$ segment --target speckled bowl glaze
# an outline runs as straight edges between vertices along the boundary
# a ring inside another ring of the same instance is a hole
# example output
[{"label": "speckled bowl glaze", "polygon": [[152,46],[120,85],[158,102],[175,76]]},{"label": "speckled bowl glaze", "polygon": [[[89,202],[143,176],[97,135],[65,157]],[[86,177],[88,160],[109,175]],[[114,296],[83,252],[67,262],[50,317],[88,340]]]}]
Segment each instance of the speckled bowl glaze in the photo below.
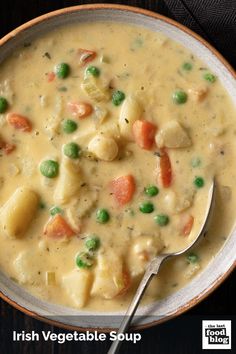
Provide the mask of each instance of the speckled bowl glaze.
[{"label": "speckled bowl glaze", "polygon": [[[0,40],[0,62],[6,58],[16,47],[43,33],[62,25],[85,22],[100,21],[112,21],[143,26],[155,32],[161,32],[170,38],[188,48],[199,58],[209,66],[216,74],[236,105],[236,75],[234,71],[221,55],[204,40],[183,26],[158,14],[137,8],[117,5],[100,5],[86,5],[62,9],[39,17],[21,26],[10,33]],[[139,308],[137,317],[134,322],[134,327],[139,329],[157,324],[181,314],[201,301],[219,286],[235,267],[236,263],[236,230],[233,231],[220,251],[204,270],[182,289],[165,299]],[[5,275],[0,272],[0,296],[13,306],[28,315],[52,324],[70,329],[84,330],[88,329],[93,330],[108,331],[119,326],[121,312],[108,313],[100,312],[95,316],[91,312],[72,309],[39,300],[28,293]]]}]

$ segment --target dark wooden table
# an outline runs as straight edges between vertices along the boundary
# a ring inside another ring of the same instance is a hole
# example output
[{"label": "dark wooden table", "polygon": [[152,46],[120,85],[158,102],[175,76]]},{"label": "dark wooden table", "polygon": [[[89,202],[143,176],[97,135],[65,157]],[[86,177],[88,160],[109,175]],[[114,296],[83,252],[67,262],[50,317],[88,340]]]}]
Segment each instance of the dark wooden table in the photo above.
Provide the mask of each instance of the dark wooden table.
[{"label": "dark wooden table", "polygon": [[[235,298],[236,291],[235,280],[235,274],[231,274],[229,278],[212,294],[201,303],[187,313],[176,319],[153,328],[142,331],[142,341],[138,344],[124,343],[121,352],[125,354],[137,353],[180,354],[196,354],[201,353],[201,319],[220,319],[235,318],[236,313]],[[5,354],[12,354],[16,353],[21,354],[70,354],[74,353],[83,354],[105,354],[109,346],[109,342],[81,342],[77,343],[73,342],[69,342],[60,345],[53,342],[37,342],[13,343],[12,338],[12,330],[36,331],[49,330],[56,332],[67,332],[62,330],[40,322],[29,317],[12,308],[1,300],[0,303],[0,353]],[[14,28],[27,21],[44,13],[64,7],[76,5],[84,3],[102,3],[111,1],[80,1],[46,0],[42,1],[38,0],[0,0],[0,35],[1,37]],[[119,3],[137,6],[158,12],[170,17],[174,17],[165,5],[164,0],[154,1],[156,0],[132,0],[128,1],[113,1],[115,3]]]}]

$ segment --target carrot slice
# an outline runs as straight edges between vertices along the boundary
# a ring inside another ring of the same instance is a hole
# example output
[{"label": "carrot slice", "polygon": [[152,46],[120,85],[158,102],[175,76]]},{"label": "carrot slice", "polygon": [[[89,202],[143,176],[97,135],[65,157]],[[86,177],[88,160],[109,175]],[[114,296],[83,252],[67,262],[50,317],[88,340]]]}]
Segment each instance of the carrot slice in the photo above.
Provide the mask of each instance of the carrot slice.
[{"label": "carrot slice", "polygon": [[172,171],[170,159],[168,154],[165,149],[161,149],[160,158],[160,177],[161,183],[164,188],[168,188],[171,184],[172,180]]},{"label": "carrot slice", "polygon": [[194,222],[194,217],[192,215],[188,215],[186,222],[182,230],[182,234],[185,236],[188,236],[190,233],[192,229]]},{"label": "carrot slice", "polygon": [[62,240],[67,239],[73,236],[75,233],[60,214],[56,214],[46,225],[44,230],[44,234],[48,237],[55,240]]},{"label": "carrot slice", "polygon": [[68,105],[68,107],[72,114],[77,117],[81,119],[88,117],[93,111],[93,107],[89,103],[81,102],[69,102]]},{"label": "carrot slice", "polygon": [[8,155],[13,151],[15,150],[16,146],[14,144],[8,143],[4,141],[0,141],[0,149],[2,149],[5,154]]},{"label": "carrot slice", "polygon": [[50,72],[48,73],[47,74],[47,78],[48,82],[50,82],[54,81],[54,80],[56,76],[54,72]]},{"label": "carrot slice", "polygon": [[131,175],[125,175],[127,176],[122,176],[115,179],[111,182],[111,190],[116,201],[120,206],[127,204],[132,198],[135,191],[135,181],[133,176]]},{"label": "carrot slice", "polygon": [[31,123],[28,118],[17,113],[9,113],[6,118],[7,122],[11,125],[16,129],[20,130],[24,132],[29,132],[32,130],[32,126]]},{"label": "carrot slice", "polygon": [[4,151],[6,155],[8,155],[13,151],[15,150],[16,146],[13,144],[9,143],[5,143],[5,147],[4,145],[3,150]]},{"label": "carrot slice", "polygon": [[142,149],[151,150],[153,146],[155,138],[155,135],[157,128],[153,123],[143,120],[136,120],[134,124],[133,125],[133,132],[134,138],[136,142]]},{"label": "carrot slice", "polygon": [[80,48],[78,49],[78,53],[80,60],[81,64],[84,65],[89,62],[90,62],[96,58],[97,54],[95,51],[93,51],[85,49]]}]

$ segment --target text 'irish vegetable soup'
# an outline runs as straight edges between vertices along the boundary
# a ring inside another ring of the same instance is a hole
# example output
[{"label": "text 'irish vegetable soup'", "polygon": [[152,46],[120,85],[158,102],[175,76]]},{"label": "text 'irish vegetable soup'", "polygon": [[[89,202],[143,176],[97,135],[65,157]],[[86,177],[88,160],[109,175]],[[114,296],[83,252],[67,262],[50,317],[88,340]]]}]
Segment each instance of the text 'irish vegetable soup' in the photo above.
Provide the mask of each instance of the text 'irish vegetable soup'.
[{"label": "text 'irish vegetable soup'", "polygon": [[0,206],[0,266],[2,271],[34,295],[44,300],[72,307],[100,310],[125,309],[150,260],[160,253],[184,249],[196,236],[205,215],[209,187],[215,175],[217,183],[217,198],[213,221],[200,246],[183,256],[166,263],[147,289],[146,301],[153,301],[165,297],[182,287],[201,271],[216,254],[233,228],[236,215],[235,191],[236,151],[235,108],[216,75],[185,48],[159,33],[153,33],[143,28],[115,23],[86,23],[60,28],[22,46],[0,65]]}]

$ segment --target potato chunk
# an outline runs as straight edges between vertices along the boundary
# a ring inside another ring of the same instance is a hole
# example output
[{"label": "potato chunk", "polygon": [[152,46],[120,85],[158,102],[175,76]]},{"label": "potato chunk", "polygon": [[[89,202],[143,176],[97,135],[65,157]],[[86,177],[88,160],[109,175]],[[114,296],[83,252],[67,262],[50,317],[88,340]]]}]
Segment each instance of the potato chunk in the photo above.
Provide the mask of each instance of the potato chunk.
[{"label": "potato chunk", "polygon": [[201,102],[207,97],[208,93],[208,87],[204,86],[200,87],[199,86],[197,87],[191,87],[189,90],[188,88],[188,92],[190,96],[194,101],[198,103]]},{"label": "potato chunk", "polygon": [[76,307],[81,308],[85,305],[88,300],[90,295],[90,291],[93,279],[93,276],[90,270],[78,270],[76,269],[62,277],[62,285],[73,302],[73,303]]},{"label": "potato chunk", "polygon": [[164,244],[159,236],[158,237],[154,236],[140,236],[133,240],[130,249],[128,256],[128,266],[130,270],[131,276],[134,277],[142,274],[145,270],[147,265],[156,255],[162,251]]},{"label": "potato chunk", "polygon": [[171,190],[166,191],[164,197],[164,207],[166,211],[167,212],[173,214],[177,214],[187,209],[192,206],[194,200],[195,192],[194,188],[179,188],[178,193]]},{"label": "potato chunk", "polygon": [[35,252],[31,250],[26,250],[28,251],[24,251],[20,252],[13,262],[13,268],[15,271],[15,277],[17,281],[21,284],[31,284],[38,285],[43,282],[42,273],[40,270],[40,267],[42,260],[40,253]]},{"label": "potato chunk", "polygon": [[98,134],[90,141],[88,146],[88,150],[92,153],[98,158],[105,161],[111,161],[115,159],[118,153],[118,147],[116,142],[113,138],[107,137]]},{"label": "potato chunk", "polygon": [[119,119],[119,126],[121,134],[121,136],[128,140],[133,140],[133,135],[132,128],[135,121],[140,119],[142,111],[141,107],[138,101],[134,98],[130,96],[124,100],[124,101],[121,108]]},{"label": "potato chunk", "polygon": [[192,142],[190,138],[184,128],[176,121],[172,120],[165,124],[161,130],[156,134],[155,140],[158,147],[177,148],[183,148],[188,147],[192,145]]},{"label": "potato chunk", "polygon": [[96,268],[95,277],[94,283],[92,289],[92,295],[96,295],[102,297],[106,299],[111,299],[118,295],[120,295],[126,292],[130,284],[129,274],[124,270],[123,260],[118,254],[111,251],[98,255],[98,264]]},{"label": "potato chunk", "polygon": [[81,177],[80,166],[67,157],[63,157],[63,159],[60,168],[60,173],[58,183],[55,190],[54,195],[54,199],[56,203],[63,204],[69,202],[71,198],[75,196],[78,192],[80,188],[82,182],[81,181]]},{"label": "potato chunk", "polygon": [[9,237],[17,238],[23,236],[27,230],[35,214],[38,207],[39,200],[37,194],[33,191],[25,187],[17,188],[14,193],[1,209],[0,214],[0,221],[5,234]]}]

